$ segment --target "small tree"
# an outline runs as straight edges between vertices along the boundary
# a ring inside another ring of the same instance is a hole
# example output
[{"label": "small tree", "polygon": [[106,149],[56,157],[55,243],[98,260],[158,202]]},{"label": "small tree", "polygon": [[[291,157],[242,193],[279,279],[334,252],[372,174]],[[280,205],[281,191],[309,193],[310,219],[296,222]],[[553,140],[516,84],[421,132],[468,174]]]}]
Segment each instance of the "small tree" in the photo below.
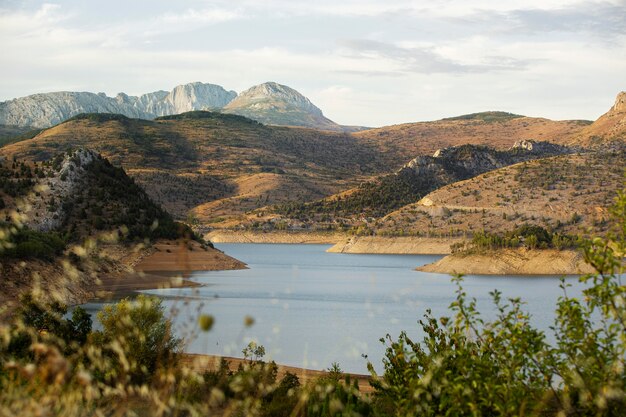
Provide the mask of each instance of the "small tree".
[{"label": "small tree", "polygon": [[98,317],[104,329],[94,335],[95,341],[101,343],[107,347],[110,354],[118,365],[118,371],[120,375],[125,375],[134,383],[148,382],[160,365],[173,365],[182,345],[182,340],[173,336],[171,326],[171,321],[165,318],[161,299],[144,295],[139,295],[136,299],[132,300],[128,298],[122,300],[116,304],[106,306],[98,313]]}]

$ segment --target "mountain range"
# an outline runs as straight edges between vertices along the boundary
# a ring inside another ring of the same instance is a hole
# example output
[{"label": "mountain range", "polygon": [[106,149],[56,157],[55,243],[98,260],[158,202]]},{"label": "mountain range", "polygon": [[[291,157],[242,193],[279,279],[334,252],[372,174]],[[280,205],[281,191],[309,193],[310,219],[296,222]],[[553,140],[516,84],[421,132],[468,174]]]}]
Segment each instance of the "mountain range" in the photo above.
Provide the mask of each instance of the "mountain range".
[{"label": "mountain range", "polygon": [[[595,122],[575,120],[556,121],[501,112],[476,113],[429,122],[409,123],[351,133],[266,125],[246,117],[228,113],[245,109],[260,116],[273,112],[280,118],[296,107],[319,123],[325,123],[322,113],[311,102],[288,87],[267,83],[239,95],[218,112],[195,111],[147,120],[115,114],[82,114],[34,134],[20,136],[4,147],[0,142],[0,156],[36,161],[46,160],[61,152],[77,148],[93,149],[120,166],[158,202],[180,219],[191,218],[204,226],[228,228],[267,223],[260,209],[269,215],[272,206],[302,206],[298,211],[321,207],[319,223],[327,224],[356,225],[364,219],[383,216],[405,204],[413,203],[435,188],[519,161],[515,160],[500,162],[457,175],[465,154],[431,156],[439,149],[469,145],[489,146],[491,152],[505,152],[517,141],[528,144],[543,142],[589,150],[612,149],[626,144],[626,94],[620,93],[611,109]],[[442,161],[451,171],[434,177],[423,169],[432,166],[436,173]],[[283,216],[270,215],[269,222],[281,217],[288,223],[294,218],[283,211]],[[533,160],[560,152],[543,152],[530,156]],[[473,153],[480,153],[480,147],[463,147]],[[128,98],[128,107],[142,100]],[[625,163],[613,157],[618,170]],[[554,159],[555,164],[566,159]]]},{"label": "mountain range", "polygon": [[100,113],[121,114],[128,117],[152,120],[162,116],[173,115],[196,110],[210,110],[242,115],[266,124],[279,125],[300,126],[334,131],[355,130],[349,127],[345,128],[326,118],[318,107],[297,91],[287,86],[272,82],[264,83],[253,87],[238,95],[233,91],[228,91],[218,85],[196,82],[177,86],[169,92],[161,90],[137,96],[130,96],[122,92],[111,98],[103,93],[81,92],[57,92],[36,94],[0,103],[0,125],[28,128],[47,128],[82,113]]}]

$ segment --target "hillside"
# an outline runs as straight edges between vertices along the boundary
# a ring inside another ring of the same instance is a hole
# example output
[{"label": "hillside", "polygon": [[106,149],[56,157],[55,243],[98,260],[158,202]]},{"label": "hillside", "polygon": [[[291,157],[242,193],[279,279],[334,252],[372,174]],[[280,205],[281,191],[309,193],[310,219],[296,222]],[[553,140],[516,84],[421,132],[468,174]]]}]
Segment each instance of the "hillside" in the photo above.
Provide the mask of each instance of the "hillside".
[{"label": "hillside", "polygon": [[100,153],[115,165],[123,167],[133,179],[143,186],[152,198],[179,217],[185,218],[189,210],[196,209],[195,214],[201,223],[222,215],[235,216],[248,210],[297,198],[304,201],[320,198],[354,186],[362,179],[387,170],[376,149],[363,144],[347,134],[316,131],[310,129],[267,126],[240,116],[207,112],[194,112],[175,116],[169,116],[153,121],[131,119],[118,115],[82,115],[42,132],[34,138],[0,148],[0,155],[38,161],[47,159],[58,152],[78,147],[90,148]]},{"label": "hillside", "polygon": [[617,191],[623,187],[623,177],[626,166],[626,154],[623,150],[614,152],[565,155],[520,163],[483,174],[473,178],[448,185],[430,193],[416,203],[404,207],[388,215],[375,223],[374,232],[380,235],[465,235],[484,230],[490,232],[509,231],[525,223],[536,224],[563,234],[587,234],[590,228],[595,233],[604,233],[608,225],[608,208],[612,203]]},{"label": "hillside", "polygon": [[309,203],[293,201],[287,204],[274,207],[271,211],[285,218],[311,224],[344,225],[353,225],[366,222],[373,218],[381,217],[396,209],[416,201],[428,193],[440,187],[496,169],[522,161],[572,152],[569,148],[543,142],[521,141],[505,152],[483,146],[465,145],[437,150],[432,156],[420,156],[412,160],[398,171],[361,184],[356,188],[325,199]]},{"label": "hillside", "polygon": [[[79,149],[58,155],[53,159],[37,163],[15,159],[0,161],[0,291],[0,298],[14,298],[23,290],[38,286],[65,302],[84,301],[101,289],[96,284],[102,277],[110,282],[125,281],[127,285],[145,285],[146,280],[131,276],[134,265],[141,261],[147,271],[151,265],[157,265],[164,270],[183,271],[189,269],[242,268],[243,264],[213,249],[194,234],[188,226],[174,221],[170,214],[152,201],[142,188],[133,182],[121,168],[112,165],[98,154],[89,150]],[[153,242],[173,245],[163,254],[158,256],[159,246],[150,247]],[[151,279],[153,287],[167,284],[163,279]]]},{"label": "hillside", "polygon": [[242,93],[224,107],[224,112],[241,115],[265,124],[309,127],[323,130],[344,131],[342,127],[325,117],[320,109],[315,106],[308,99],[292,88],[273,82],[267,82],[250,88]]},{"label": "hillside", "polygon": [[620,92],[616,98],[615,102],[611,109],[592,124],[583,129],[575,138],[575,142],[584,146],[613,146],[622,143],[626,140],[626,92]]},{"label": "hillside", "polygon": [[411,123],[389,126],[357,132],[354,136],[365,143],[380,148],[389,166],[398,169],[406,160],[394,159],[399,153],[408,157],[420,155],[431,155],[438,149],[466,144],[485,145],[501,150],[507,150],[514,141],[526,140],[545,141],[560,144],[569,144],[576,135],[592,122],[575,120],[565,121],[553,121],[548,119],[527,117],[501,112],[484,112],[427,122]]}]

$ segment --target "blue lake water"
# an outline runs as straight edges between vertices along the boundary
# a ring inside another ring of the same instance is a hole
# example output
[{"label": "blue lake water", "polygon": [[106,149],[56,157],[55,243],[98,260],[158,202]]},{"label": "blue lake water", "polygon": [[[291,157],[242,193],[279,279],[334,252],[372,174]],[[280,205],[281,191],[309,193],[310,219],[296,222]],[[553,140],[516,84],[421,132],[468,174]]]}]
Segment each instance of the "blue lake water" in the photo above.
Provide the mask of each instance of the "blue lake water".
[{"label": "blue lake water", "polygon": [[[241,351],[252,339],[266,348],[267,356],[279,363],[315,369],[324,369],[337,361],[344,371],[366,373],[366,360],[361,356],[366,354],[380,372],[385,347],[378,340],[388,333],[395,338],[403,330],[417,339],[420,335],[418,321],[429,308],[435,316],[450,315],[448,307],[455,297],[456,286],[448,275],[418,272],[413,268],[437,260],[440,256],[420,255],[362,255],[326,253],[327,245],[233,244],[218,244],[220,250],[248,264],[249,270],[196,272],[190,278],[204,286],[193,288],[145,291],[164,298],[164,304],[172,313],[178,334],[186,339],[188,352],[242,357]],[[477,299],[480,311],[488,318],[495,315],[489,292],[497,288],[506,297],[520,297],[527,303],[526,308],[532,315],[534,324],[548,333],[554,317],[555,302],[562,293],[558,276],[466,276],[464,286],[468,295]],[[200,332],[197,325],[198,314],[212,314],[216,323],[209,333]],[[572,287],[567,294],[579,294],[582,287],[575,276],[566,279]],[[255,319],[252,326],[244,325],[247,316]],[[100,307],[96,304],[89,304],[92,311]]]}]

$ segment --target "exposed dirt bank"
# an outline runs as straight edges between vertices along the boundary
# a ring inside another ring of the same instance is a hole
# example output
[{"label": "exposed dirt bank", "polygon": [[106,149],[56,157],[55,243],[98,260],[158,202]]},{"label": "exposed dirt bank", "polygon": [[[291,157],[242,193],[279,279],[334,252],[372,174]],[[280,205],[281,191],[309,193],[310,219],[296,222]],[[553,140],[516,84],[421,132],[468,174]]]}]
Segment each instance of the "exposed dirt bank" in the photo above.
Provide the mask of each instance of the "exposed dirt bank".
[{"label": "exposed dirt bank", "polygon": [[339,253],[347,253],[362,254],[366,253],[375,254],[451,254],[450,245],[461,241],[461,239],[429,238],[415,237],[392,237],[364,236],[362,237],[353,237],[337,244],[328,250],[328,252]]},{"label": "exposed dirt bank", "polygon": [[24,291],[37,290],[53,298],[68,304],[80,304],[94,298],[115,298],[126,295],[138,290],[170,287],[195,286],[195,283],[183,279],[189,272],[205,270],[226,270],[247,268],[245,264],[215,249],[202,247],[198,242],[166,241],[159,241],[147,248],[142,245],[104,244],[97,247],[80,260],[76,257],[62,256],[52,261],[8,259],[1,259],[0,264],[0,303],[16,301]]},{"label": "exposed dirt bank", "polygon": [[204,237],[214,243],[279,243],[302,244],[335,244],[347,238],[346,234],[334,232],[282,232],[242,231],[220,230],[215,230],[205,235]]},{"label": "exposed dirt bank", "polygon": [[483,275],[567,275],[593,273],[593,268],[584,262],[582,253],[572,250],[547,250],[507,249],[497,251],[487,254],[471,254],[467,255],[457,254],[447,256],[434,263],[418,267],[418,271],[452,274],[457,273]]},{"label": "exposed dirt bank", "polygon": [[158,271],[177,272],[182,273],[194,271],[223,270],[242,269],[247,267],[244,263],[233,258],[216,249],[208,247],[203,248],[199,243],[192,241],[186,243],[181,241],[161,241],[151,246],[149,253],[144,254],[133,267],[137,271]]},{"label": "exposed dirt bank", "polygon": [[[220,363],[222,357],[209,355],[191,354],[185,353],[182,358],[183,363],[197,371],[215,370],[219,369]],[[314,370],[284,365],[278,364],[277,375],[278,380],[282,379],[287,372],[294,374],[297,376],[301,384],[305,384],[327,374],[327,371]],[[345,374],[350,376],[352,380],[357,380],[359,385],[360,392],[365,393],[372,393],[373,389],[369,383],[370,375],[356,374]],[[229,364],[229,369],[236,371],[239,365],[245,363],[244,359],[229,357],[223,357]]]},{"label": "exposed dirt bank", "polygon": [[190,272],[199,271],[243,269],[247,267],[244,263],[233,258],[216,249],[205,247],[194,241],[185,242],[181,241],[160,241],[147,248],[117,259],[129,268],[129,272],[122,274],[109,274],[102,276],[93,288],[98,298],[123,296],[138,290],[161,288],[193,287],[199,285],[191,281],[184,279]]}]

